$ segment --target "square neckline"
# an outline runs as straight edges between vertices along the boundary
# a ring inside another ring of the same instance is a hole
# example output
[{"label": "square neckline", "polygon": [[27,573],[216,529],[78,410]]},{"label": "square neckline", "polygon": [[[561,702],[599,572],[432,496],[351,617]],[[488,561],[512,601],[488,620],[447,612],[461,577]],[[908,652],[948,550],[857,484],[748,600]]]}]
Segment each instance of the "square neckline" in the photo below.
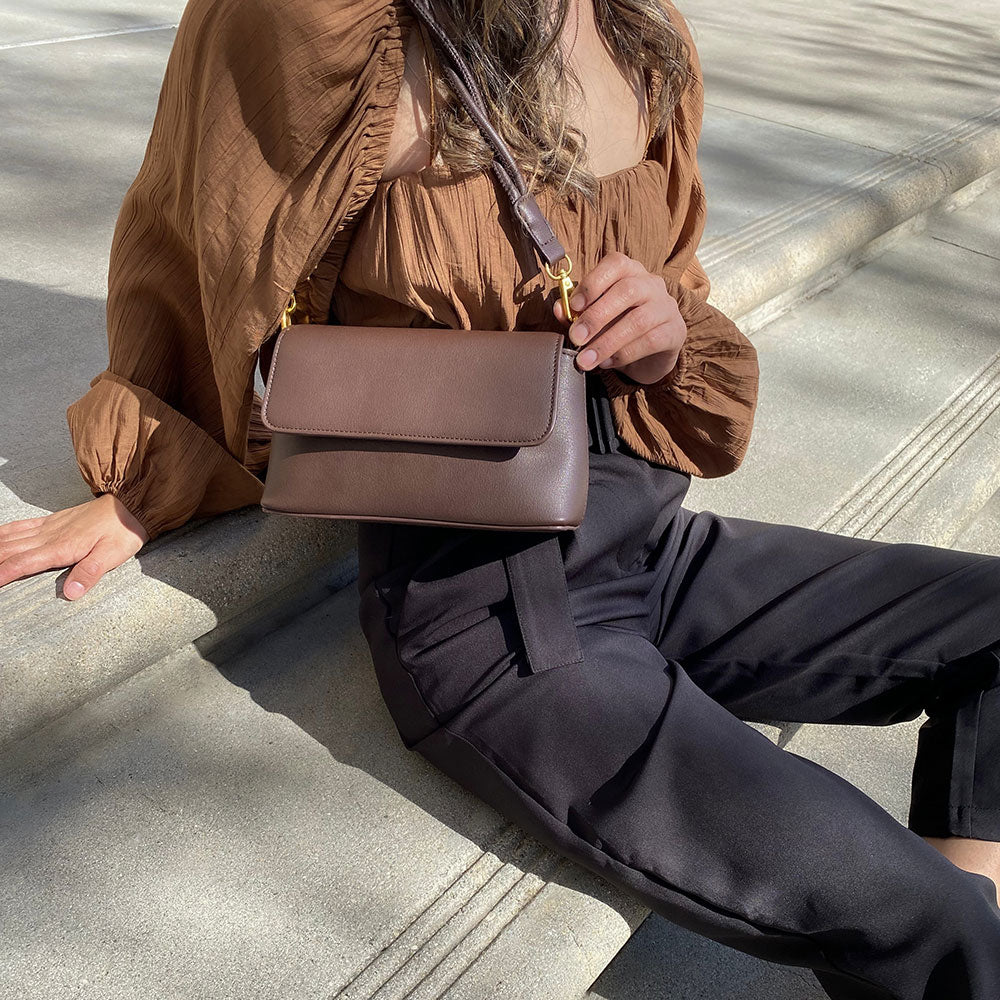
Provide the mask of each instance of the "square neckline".
[{"label": "square neckline", "polygon": [[[659,123],[659,117],[657,113],[658,99],[664,85],[663,75],[655,68],[645,80],[645,96],[647,113],[649,117],[646,143],[641,160],[631,165],[594,178],[599,193],[616,180],[640,173],[648,163],[656,163],[662,170],[665,178],[666,169],[660,159],[650,154],[655,141],[655,133]],[[429,180],[434,185],[459,185],[480,177],[493,178],[492,169],[488,166],[460,175],[450,163],[430,163],[418,171],[412,171],[389,178],[377,178],[373,192],[380,192],[397,182],[427,186],[424,182]],[[429,41],[426,27],[418,19],[417,28],[421,35],[425,48],[425,65],[432,93],[434,85],[433,61],[426,58]],[[542,188],[549,188],[544,182]]]},{"label": "square neckline", "polygon": [[[459,173],[454,166],[448,163],[431,163],[420,170],[400,174],[390,178],[379,178],[374,186],[376,190],[387,188],[398,182],[408,185],[413,184],[428,186],[425,182],[430,181],[433,186],[451,186],[458,185],[482,178],[493,180],[494,176],[490,167]],[[663,170],[662,160],[647,154],[638,162],[603,175],[596,176],[595,181],[599,189],[614,182],[640,173],[650,165]]]}]

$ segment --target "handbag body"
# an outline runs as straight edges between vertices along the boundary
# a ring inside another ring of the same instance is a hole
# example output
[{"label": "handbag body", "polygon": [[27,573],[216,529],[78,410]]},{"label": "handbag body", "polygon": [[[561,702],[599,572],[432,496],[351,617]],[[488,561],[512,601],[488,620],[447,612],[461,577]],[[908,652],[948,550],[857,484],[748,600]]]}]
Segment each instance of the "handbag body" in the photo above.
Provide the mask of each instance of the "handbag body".
[{"label": "handbag body", "polygon": [[[273,437],[260,507],[277,514],[488,529],[554,531],[576,529],[585,514],[589,476],[585,373],[574,364],[578,350],[563,332],[360,326],[290,323],[294,295],[282,320],[267,372],[260,418]],[[530,192],[510,151],[486,119],[482,98],[469,68],[435,18],[426,0],[407,0],[439,43],[445,75],[494,150],[492,165],[521,227],[548,274],[558,281],[565,314],[571,317],[569,267],[553,273],[552,266],[568,256]]]}]

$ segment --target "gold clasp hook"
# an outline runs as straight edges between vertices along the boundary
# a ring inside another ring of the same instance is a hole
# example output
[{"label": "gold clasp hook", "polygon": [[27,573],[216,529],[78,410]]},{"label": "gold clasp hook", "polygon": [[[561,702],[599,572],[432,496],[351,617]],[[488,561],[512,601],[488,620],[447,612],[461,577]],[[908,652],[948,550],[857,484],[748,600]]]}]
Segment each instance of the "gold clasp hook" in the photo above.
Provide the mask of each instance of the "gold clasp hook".
[{"label": "gold clasp hook", "polygon": [[558,273],[553,273],[546,260],[544,267],[550,278],[559,282],[560,295],[565,317],[571,322],[576,319],[569,305],[569,297],[574,288],[574,284],[568,277],[572,269],[572,261],[567,253],[565,257],[569,267],[562,268]]},{"label": "gold clasp hook", "polygon": [[282,330],[287,329],[292,323],[291,318],[297,307],[296,297],[293,291],[281,316],[280,325]]},{"label": "gold clasp hook", "polygon": [[[281,329],[285,329],[293,323],[293,317],[300,308],[293,290],[280,318]],[[307,325],[310,321],[308,313],[303,311],[298,321]]]}]

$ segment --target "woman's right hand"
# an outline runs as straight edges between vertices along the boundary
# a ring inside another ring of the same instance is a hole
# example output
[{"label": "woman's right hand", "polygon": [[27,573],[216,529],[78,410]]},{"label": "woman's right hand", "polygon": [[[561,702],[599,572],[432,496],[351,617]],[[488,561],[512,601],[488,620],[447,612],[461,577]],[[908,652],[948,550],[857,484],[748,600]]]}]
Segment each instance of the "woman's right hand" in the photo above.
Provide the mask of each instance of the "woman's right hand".
[{"label": "woman's right hand", "polygon": [[63,584],[63,596],[74,601],[87,592],[108,571],[120,565],[137,552],[148,539],[145,529],[116,496],[104,494],[92,500],[39,517],[12,521],[0,526],[0,587],[20,578],[53,568],[73,567]]}]

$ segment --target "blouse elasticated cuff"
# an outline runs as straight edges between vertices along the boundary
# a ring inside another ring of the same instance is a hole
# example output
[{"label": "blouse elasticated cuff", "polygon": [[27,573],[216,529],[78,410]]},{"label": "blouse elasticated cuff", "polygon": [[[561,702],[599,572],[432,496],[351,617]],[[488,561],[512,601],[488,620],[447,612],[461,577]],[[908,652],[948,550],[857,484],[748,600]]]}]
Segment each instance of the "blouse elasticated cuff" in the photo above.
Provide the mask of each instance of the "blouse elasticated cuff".
[{"label": "blouse elasticated cuff", "polygon": [[89,392],[67,408],[67,420],[80,472],[95,497],[107,493],[116,496],[141,524],[151,540],[195,516],[212,514],[259,501],[262,488],[259,480],[201,428],[147,390],[107,371],[95,379]]},{"label": "blouse elasticated cuff", "polygon": [[688,353],[686,345],[682,344],[674,367],[660,379],[651,383],[643,383],[633,379],[622,371],[613,368],[599,369],[604,379],[609,395],[624,395],[640,389],[648,393],[658,391],[671,391],[674,386],[684,381],[688,363]]},{"label": "blouse elasticated cuff", "polygon": [[653,463],[670,466],[699,477],[712,478],[726,475],[739,467],[749,444],[756,404],[759,374],[755,348],[733,322],[690,289],[677,286],[676,299],[689,329],[674,369],[660,381],[646,385],[628,381],[615,369],[599,369],[606,385],[618,434],[632,450]]},{"label": "blouse elasticated cuff", "polygon": [[147,533],[147,542],[163,533],[163,529],[157,522],[154,513],[145,509],[142,503],[143,488],[141,484],[135,483],[128,484],[124,483],[118,484],[113,483],[98,488],[90,487],[96,498],[106,494],[115,496],[138,522]]}]

